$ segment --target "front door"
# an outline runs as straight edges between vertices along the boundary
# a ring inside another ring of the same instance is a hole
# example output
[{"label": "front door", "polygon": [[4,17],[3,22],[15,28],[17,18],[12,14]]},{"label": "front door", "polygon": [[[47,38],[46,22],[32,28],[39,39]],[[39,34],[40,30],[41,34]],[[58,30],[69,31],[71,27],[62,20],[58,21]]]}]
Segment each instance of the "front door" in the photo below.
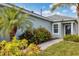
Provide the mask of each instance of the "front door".
[{"label": "front door", "polygon": [[70,34],[71,34],[71,24],[66,24],[65,27],[65,35]]}]

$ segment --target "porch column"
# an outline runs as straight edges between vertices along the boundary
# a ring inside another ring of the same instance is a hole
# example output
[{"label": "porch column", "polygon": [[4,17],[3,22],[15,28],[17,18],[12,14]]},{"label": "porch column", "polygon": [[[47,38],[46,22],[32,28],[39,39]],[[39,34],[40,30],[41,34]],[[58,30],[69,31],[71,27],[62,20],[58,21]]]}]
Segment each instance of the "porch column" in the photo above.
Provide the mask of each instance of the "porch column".
[{"label": "porch column", "polygon": [[73,25],[73,21],[71,24],[71,34],[74,34]]}]

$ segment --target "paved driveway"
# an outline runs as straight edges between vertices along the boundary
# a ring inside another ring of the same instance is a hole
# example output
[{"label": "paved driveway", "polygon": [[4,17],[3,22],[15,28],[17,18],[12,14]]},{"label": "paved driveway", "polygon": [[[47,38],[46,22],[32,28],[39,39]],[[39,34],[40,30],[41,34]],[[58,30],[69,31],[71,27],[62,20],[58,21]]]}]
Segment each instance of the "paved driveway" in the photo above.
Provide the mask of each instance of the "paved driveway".
[{"label": "paved driveway", "polygon": [[64,39],[57,39],[53,40],[46,42],[43,43],[38,45],[41,49],[41,50],[45,50],[47,47],[57,43],[63,40]]}]

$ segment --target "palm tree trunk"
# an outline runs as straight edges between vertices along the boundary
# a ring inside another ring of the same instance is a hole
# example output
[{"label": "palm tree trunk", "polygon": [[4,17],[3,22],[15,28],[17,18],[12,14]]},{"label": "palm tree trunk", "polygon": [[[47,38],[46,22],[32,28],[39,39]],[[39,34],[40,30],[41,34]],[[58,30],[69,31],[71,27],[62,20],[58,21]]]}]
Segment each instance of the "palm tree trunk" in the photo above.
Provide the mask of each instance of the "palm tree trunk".
[{"label": "palm tree trunk", "polygon": [[77,29],[78,33],[79,36],[79,3],[77,3],[77,7],[76,12],[77,10],[77,15],[78,27],[78,31]]},{"label": "palm tree trunk", "polygon": [[10,42],[12,39],[15,35],[17,31],[17,26],[16,27],[15,25],[10,33]]},{"label": "palm tree trunk", "polygon": [[79,18],[79,3],[77,3],[77,15]]}]

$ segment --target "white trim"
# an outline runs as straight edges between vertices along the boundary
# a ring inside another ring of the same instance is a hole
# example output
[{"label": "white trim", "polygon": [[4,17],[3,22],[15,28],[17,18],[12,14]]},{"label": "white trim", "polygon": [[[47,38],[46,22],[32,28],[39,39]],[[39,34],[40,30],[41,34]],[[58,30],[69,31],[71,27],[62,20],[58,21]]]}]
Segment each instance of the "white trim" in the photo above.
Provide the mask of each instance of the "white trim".
[{"label": "white trim", "polygon": [[[62,23],[52,23],[52,34],[54,38],[58,38],[62,35],[60,34],[61,28],[60,29],[61,25],[60,24]],[[58,33],[54,33],[54,24],[58,24]]]},{"label": "white trim", "polygon": [[74,34],[73,22],[71,24],[71,34]]},{"label": "white trim", "polygon": [[65,24],[64,26],[64,37],[65,35]]},{"label": "white trim", "polygon": [[[58,35],[59,35],[59,23],[53,23],[52,26],[52,30],[53,34]],[[58,24],[58,33],[54,33],[54,25],[57,24]]]}]

